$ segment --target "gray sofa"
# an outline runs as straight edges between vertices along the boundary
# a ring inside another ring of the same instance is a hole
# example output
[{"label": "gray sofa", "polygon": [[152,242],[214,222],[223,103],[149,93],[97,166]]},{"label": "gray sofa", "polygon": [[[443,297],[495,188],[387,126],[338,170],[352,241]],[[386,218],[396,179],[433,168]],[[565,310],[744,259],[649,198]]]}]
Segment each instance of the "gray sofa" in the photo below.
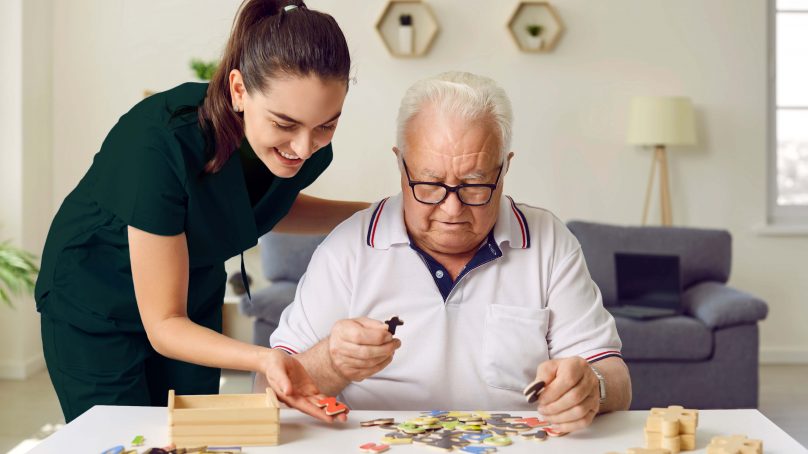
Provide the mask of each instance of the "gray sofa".
[{"label": "gray sofa", "polygon": [[268,346],[271,333],[277,328],[281,314],[285,307],[293,301],[298,281],[304,273],[317,246],[321,243],[326,236],[286,234],[270,232],[259,239],[259,243],[262,262],[262,270],[266,279],[271,282],[269,286],[254,292],[251,301],[245,294],[240,301],[240,309],[243,314],[254,317],[253,344]]},{"label": "gray sofa", "polygon": [[623,342],[623,356],[630,370],[633,386],[632,410],[676,404],[699,409],[724,408],[756,408],[758,403],[758,322],[766,317],[769,307],[759,298],[726,285],[730,274],[731,260],[731,237],[728,231],[669,227],[628,227],[573,221],[567,224],[581,244],[592,278],[599,286],[606,306],[615,304],[616,294],[614,252],[669,254],[679,256],[683,289],[683,315],[646,321],[616,317],[617,328]]}]

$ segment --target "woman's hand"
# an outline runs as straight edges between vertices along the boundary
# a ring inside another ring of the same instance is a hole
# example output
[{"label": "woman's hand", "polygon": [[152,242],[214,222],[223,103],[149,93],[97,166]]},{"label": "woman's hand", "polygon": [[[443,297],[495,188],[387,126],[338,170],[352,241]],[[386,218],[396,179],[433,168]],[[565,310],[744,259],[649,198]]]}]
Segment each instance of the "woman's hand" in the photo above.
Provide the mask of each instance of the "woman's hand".
[{"label": "woman's hand", "polygon": [[269,385],[279,399],[290,407],[294,408],[315,418],[329,423],[335,420],[345,422],[348,416],[344,413],[333,416],[327,416],[323,409],[317,406],[317,402],[326,397],[319,390],[303,366],[292,356],[277,350],[268,350],[263,358],[261,371],[265,376]]}]

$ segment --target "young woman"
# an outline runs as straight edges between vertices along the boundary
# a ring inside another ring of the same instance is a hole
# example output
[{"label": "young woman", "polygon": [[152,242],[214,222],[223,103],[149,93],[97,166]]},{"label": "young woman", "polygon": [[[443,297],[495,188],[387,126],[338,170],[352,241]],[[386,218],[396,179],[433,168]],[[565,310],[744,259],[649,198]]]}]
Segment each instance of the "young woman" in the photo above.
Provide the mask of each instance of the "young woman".
[{"label": "young woman", "polygon": [[254,371],[264,375],[282,402],[328,422],[333,421],[313,403],[322,395],[297,360],[279,351],[235,341],[221,334],[222,305],[226,282],[224,261],[255,245],[258,237],[272,229],[299,232],[325,232],[367,204],[325,200],[298,194],[321,174],[332,160],[331,142],[348,88],[350,57],[345,38],[332,16],[306,8],[299,0],[246,0],[240,7],[222,61],[210,84],[188,83],[147,98],[126,113],[110,131],[87,174],[64,201],[53,222],[45,246],[36,294],[46,363],[67,422],[95,405],[165,405],[169,388],[180,394],[216,394],[219,388],[220,368]]}]

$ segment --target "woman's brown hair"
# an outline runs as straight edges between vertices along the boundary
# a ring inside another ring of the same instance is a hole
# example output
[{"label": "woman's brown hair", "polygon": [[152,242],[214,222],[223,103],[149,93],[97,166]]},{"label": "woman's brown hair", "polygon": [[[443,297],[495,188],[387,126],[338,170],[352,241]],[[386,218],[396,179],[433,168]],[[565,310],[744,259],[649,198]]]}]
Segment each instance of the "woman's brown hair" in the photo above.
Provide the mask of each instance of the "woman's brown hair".
[{"label": "woman's brown hair", "polygon": [[244,125],[242,116],[234,111],[229,86],[229,74],[234,68],[241,72],[247,92],[265,91],[270,80],[275,77],[294,76],[302,77],[315,75],[324,80],[344,80],[347,86],[350,70],[350,55],[344,35],[335,20],[330,15],[308,9],[302,1],[291,0],[245,0],[240,6],[220,64],[209,84],[206,97],[198,112],[198,120],[206,138],[209,157],[205,172],[214,173],[220,170],[241,143],[244,136]]}]

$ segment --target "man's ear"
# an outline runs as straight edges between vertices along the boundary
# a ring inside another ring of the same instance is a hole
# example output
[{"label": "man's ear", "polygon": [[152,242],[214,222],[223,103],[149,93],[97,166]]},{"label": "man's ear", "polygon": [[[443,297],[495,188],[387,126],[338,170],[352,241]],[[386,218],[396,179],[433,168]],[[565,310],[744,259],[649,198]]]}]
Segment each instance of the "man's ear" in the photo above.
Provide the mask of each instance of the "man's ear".
[{"label": "man's ear", "polygon": [[514,157],[514,153],[513,152],[509,152],[506,158],[506,167],[505,171],[509,170],[510,166],[510,162],[513,157]]},{"label": "man's ear", "polygon": [[395,146],[393,146],[392,149],[393,153],[398,157],[399,157],[401,153],[400,149],[399,149]]}]

